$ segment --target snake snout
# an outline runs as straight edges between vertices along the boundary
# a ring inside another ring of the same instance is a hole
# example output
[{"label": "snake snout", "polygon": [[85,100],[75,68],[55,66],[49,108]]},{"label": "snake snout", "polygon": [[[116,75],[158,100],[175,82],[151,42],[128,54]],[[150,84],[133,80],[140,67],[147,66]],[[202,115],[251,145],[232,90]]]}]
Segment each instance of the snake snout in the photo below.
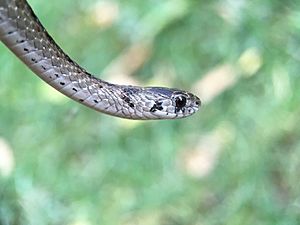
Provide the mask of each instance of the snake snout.
[{"label": "snake snout", "polygon": [[202,103],[199,97],[195,96],[194,95],[195,99],[195,105],[199,107],[200,108]]},{"label": "snake snout", "polygon": [[191,101],[191,106],[197,110],[201,107],[202,102],[201,102],[200,98],[195,95],[191,93],[188,93],[189,96]]}]

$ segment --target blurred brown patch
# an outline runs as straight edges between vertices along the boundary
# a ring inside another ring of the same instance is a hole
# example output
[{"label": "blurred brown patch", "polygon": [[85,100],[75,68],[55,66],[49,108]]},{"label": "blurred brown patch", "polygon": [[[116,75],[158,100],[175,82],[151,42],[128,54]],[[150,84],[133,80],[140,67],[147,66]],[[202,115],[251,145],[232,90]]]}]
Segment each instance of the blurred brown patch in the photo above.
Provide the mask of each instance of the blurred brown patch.
[{"label": "blurred brown patch", "polygon": [[248,77],[253,75],[260,69],[263,62],[260,51],[257,48],[253,47],[245,50],[241,55],[238,61],[238,65],[240,70],[241,70],[242,74]]},{"label": "blurred brown patch", "polygon": [[204,103],[207,103],[211,101],[217,96],[224,91],[235,84],[237,80],[237,73],[234,67],[233,66],[229,64],[225,64],[215,68],[210,71],[206,74],[205,74],[203,78],[196,83],[193,88],[194,89],[196,94],[201,98]]},{"label": "blurred brown patch", "polygon": [[15,162],[14,157],[12,150],[10,146],[5,139],[0,138],[0,175],[4,176],[2,177],[6,177],[10,176],[15,166]]},{"label": "blurred brown patch", "polygon": [[220,154],[224,148],[225,145],[229,143],[233,140],[235,135],[235,131],[232,125],[224,121],[220,126],[210,133],[200,136],[194,147],[182,151],[178,158],[180,167],[184,170],[186,174],[192,177],[196,178],[200,178],[204,177],[208,175],[212,172],[216,165]]},{"label": "blurred brown patch", "polygon": [[148,59],[151,52],[151,44],[147,42],[137,42],[126,49],[113,61],[107,66],[103,73],[109,76],[110,77],[110,81],[121,84],[127,84],[138,85],[138,81],[130,76],[132,74],[144,64],[147,59]]},{"label": "blurred brown patch", "polygon": [[91,19],[94,23],[103,28],[109,27],[110,26],[118,19],[119,15],[119,6],[116,2],[112,1],[100,1],[96,3],[91,10],[90,16],[91,14]]}]

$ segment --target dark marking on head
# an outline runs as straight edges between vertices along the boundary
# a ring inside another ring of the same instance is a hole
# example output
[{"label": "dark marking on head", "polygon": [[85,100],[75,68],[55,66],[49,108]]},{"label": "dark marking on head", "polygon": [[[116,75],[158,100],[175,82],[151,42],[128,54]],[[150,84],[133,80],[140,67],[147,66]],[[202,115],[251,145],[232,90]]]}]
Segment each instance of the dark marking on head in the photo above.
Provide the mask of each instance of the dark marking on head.
[{"label": "dark marking on head", "polygon": [[10,31],[6,33],[9,34],[9,35],[13,33],[14,33],[14,31]]},{"label": "dark marking on head", "polygon": [[58,79],[59,76],[60,75],[56,73],[55,75]]},{"label": "dark marking on head", "polygon": [[42,65],[41,68],[44,70],[46,70],[46,67]]},{"label": "dark marking on head", "polygon": [[150,112],[154,112],[158,110],[160,111],[163,110],[162,103],[163,102],[156,101],[155,103],[150,110]]},{"label": "dark marking on head", "polygon": [[36,59],[35,58],[31,58],[32,63],[33,62],[36,62]]},{"label": "dark marking on head", "polygon": [[94,101],[96,104],[99,103],[98,100],[94,99]]},{"label": "dark marking on head", "polygon": [[61,85],[65,85],[65,82],[60,82]]},{"label": "dark marking on head", "polygon": [[29,52],[29,49],[27,48],[22,49],[26,52]]},{"label": "dark marking on head", "polygon": [[154,112],[157,111],[156,106],[156,104],[154,104],[152,108],[151,107],[150,112]]},{"label": "dark marking on head", "polygon": [[72,88],[73,91],[77,92],[77,89],[76,88]]}]

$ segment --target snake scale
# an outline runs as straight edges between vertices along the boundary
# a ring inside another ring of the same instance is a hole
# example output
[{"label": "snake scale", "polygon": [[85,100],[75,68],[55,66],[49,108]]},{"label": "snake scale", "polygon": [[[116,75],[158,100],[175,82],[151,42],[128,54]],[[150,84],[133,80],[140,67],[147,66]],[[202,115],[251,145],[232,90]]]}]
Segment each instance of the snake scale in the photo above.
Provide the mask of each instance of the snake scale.
[{"label": "snake scale", "polygon": [[96,110],[113,116],[130,119],[148,120],[153,119],[173,119],[186,117],[193,114],[199,109],[201,102],[198,97],[188,92],[176,89],[161,87],[142,87],[127,85],[119,85],[110,83],[95,77],[89,73],[70,58],[55,42],[45,29],[29,5],[26,0],[0,0],[0,40],[25,64],[36,74],[47,83],[68,97],[89,107]]}]

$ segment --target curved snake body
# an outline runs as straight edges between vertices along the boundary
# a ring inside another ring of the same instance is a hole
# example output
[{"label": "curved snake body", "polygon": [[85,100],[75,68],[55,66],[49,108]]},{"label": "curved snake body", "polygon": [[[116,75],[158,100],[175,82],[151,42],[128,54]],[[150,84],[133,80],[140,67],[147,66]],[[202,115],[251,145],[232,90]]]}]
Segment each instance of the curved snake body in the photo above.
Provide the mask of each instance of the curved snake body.
[{"label": "curved snake body", "polygon": [[118,85],[109,83],[93,76],[75,62],[58,46],[45,29],[40,22],[29,5],[26,0],[0,0],[0,40],[36,74],[50,85],[62,93],[75,100],[89,107],[101,112],[115,116],[130,119],[139,119],[143,120],[152,119],[170,119],[186,117],[196,112],[200,106],[200,99],[194,95],[185,91],[159,87],[141,87],[126,85]]}]

